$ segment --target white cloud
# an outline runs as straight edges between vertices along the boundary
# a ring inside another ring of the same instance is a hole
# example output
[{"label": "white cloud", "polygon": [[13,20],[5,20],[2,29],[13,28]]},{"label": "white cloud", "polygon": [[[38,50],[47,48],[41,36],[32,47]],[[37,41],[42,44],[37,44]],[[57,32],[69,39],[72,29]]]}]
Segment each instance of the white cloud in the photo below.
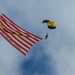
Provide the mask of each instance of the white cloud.
[{"label": "white cloud", "polygon": [[[1,9],[0,13],[4,13],[9,15],[16,23],[17,20],[17,24],[19,24],[21,25],[28,30],[34,33],[39,35],[44,36],[47,31],[49,32],[49,36],[47,40],[45,40],[41,41],[41,43],[43,48],[42,52],[43,51],[50,57],[52,57],[52,63],[54,70],[56,73],[56,75],[75,75],[75,60],[74,62],[75,56],[75,21],[74,23],[75,17],[75,1],[73,0],[66,0],[62,1],[56,0],[57,1],[51,0],[42,0],[44,1],[36,0],[22,0],[20,1],[16,0],[10,1],[6,0],[8,1],[1,1],[0,4],[0,9]],[[3,75],[16,75],[20,75],[20,73],[18,74],[19,68],[20,63],[24,60],[24,56],[21,56],[21,58],[19,61],[18,58],[20,53],[14,50],[14,48],[4,40],[1,37],[0,50],[0,58],[1,62],[0,63],[1,65],[0,72],[1,70],[0,74]],[[52,31],[47,30],[45,25],[44,27],[41,22],[44,19],[53,19],[55,22],[57,26],[57,29]],[[30,54],[27,55],[30,55],[25,58],[27,60],[31,59],[33,54],[31,52],[31,56]],[[43,56],[41,55],[38,56],[39,51],[37,54],[38,57],[36,59],[37,61]],[[33,75],[37,75],[40,73],[37,73]],[[48,63],[47,65],[51,65],[51,63],[50,64]],[[7,51],[4,50],[8,49],[7,50]],[[27,24],[26,26],[24,25]],[[49,61],[51,62],[51,60]],[[8,47],[10,48],[7,48]],[[19,63],[16,63],[17,62]]]}]

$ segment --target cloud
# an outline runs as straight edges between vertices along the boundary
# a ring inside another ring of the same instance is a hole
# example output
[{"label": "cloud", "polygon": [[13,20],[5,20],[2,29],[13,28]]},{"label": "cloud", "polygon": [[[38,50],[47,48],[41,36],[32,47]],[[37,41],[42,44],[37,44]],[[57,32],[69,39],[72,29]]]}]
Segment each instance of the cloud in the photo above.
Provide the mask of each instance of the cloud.
[{"label": "cloud", "polygon": [[[44,67],[40,69],[46,70],[45,73],[47,75],[75,75],[75,60],[74,62],[75,56],[75,24],[74,20],[75,16],[74,13],[75,15],[75,1],[73,0],[66,0],[62,1],[56,0],[57,1],[51,0],[42,0],[44,1],[36,0],[25,0],[17,1],[19,0],[7,1],[9,0],[5,1],[4,0],[0,2],[0,9],[1,9],[0,13],[4,13],[10,17],[13,21],[25,29],[26,29],[31,32],[42,37],[44,37],[47,31],[49,35],[49,36],[47,40],[43,40],[34,46],[33,47],[29,52],[26,57],[23,56],[18,52],[9,44],[1,37],[0,36],[1,41],[0,46],[0,58],[1,62],[0,63],[1,65],[0,72],[1,70],[0,74],[3,75],[21,75],[21,73],[24,74],[29,75],[31,73],[32,75],[40,75],[44,74],[44,71],[39,70],[37,70],[41,68],[39,67]],[[51,19],[55,22],[57,26],[56,30],[48,30],[46,26],[47,25],[42,25],[42,23],[41,23],[43,19]],[[35,68],[36,65],[38,67],[35,71],[33,71]],[[34,63],[34,64],[32,63],[33,61]],[[32,66],[30,65],[33,65],[33,67]],[[41,63],[40,61],[41,59]],[[24,67],[23,65],[24,63]],[[33,70],[31,69],[33,68]],[[27,72],[31,72],[29,73]],[[27,64],[28,63],[30,64]],[[35,64],[36,63],[38,64]]]}]

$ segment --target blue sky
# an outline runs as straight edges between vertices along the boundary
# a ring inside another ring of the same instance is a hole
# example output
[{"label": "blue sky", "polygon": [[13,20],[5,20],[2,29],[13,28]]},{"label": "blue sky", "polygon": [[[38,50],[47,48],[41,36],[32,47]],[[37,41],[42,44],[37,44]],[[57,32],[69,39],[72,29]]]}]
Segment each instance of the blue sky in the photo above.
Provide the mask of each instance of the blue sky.
[{"label": "blue sky", "polygon": [[[1,36],[0,37],[0,75],[75,75],[75,1],[73,0],[38,0],[5,0],[1,0],[0,3],[0,14],[4,13],[5,14],[12,20],[17,24],[26,30],[43,38],[44,38],[47,32],[48,32],[49,36],[47,40],[44,39],[33,46],[27,54],[26,56],[23,55],[19,52],[13,47]],[[42,24],[42,20],[44,20],[45,19],[51,19],[56,23],[57,27],[55,30],[49,30],[45,24]]]}]

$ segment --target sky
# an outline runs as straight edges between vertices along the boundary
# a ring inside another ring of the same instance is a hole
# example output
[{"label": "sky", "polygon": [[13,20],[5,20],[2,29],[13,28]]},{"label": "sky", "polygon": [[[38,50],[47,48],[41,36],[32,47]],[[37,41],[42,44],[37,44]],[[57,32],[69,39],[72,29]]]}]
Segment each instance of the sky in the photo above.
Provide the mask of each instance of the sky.
[{"label": "sky", "polygon": [[[12,46],[1,36],[0,37],[0,75],[75,75],[75,0],[0,0],[0,16],[3,12],[6,15],[13,21],[18,25],[28,31],[34,34],[43,38],[43,40],[42,40],[33,46],[29,51],[26,56],[25,56],[18,51]],[[49,19],[53,20],[56,24],[56,26],[57,26],[55,30],[49,30],[46,25],[47,24],[42,24],[42,21],[45,19]],[[49,35],[47,40],[44,39],[44,38],[47,32]]]}]

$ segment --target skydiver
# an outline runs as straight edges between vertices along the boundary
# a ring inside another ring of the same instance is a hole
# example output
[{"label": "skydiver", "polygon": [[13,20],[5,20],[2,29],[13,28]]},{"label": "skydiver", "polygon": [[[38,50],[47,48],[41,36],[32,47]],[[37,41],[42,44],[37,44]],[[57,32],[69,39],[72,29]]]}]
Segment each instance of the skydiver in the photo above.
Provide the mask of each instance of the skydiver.
[{"label": "skydiver", "polygon": [[48,32],[45,37],[46,40],[48,37]]}]

